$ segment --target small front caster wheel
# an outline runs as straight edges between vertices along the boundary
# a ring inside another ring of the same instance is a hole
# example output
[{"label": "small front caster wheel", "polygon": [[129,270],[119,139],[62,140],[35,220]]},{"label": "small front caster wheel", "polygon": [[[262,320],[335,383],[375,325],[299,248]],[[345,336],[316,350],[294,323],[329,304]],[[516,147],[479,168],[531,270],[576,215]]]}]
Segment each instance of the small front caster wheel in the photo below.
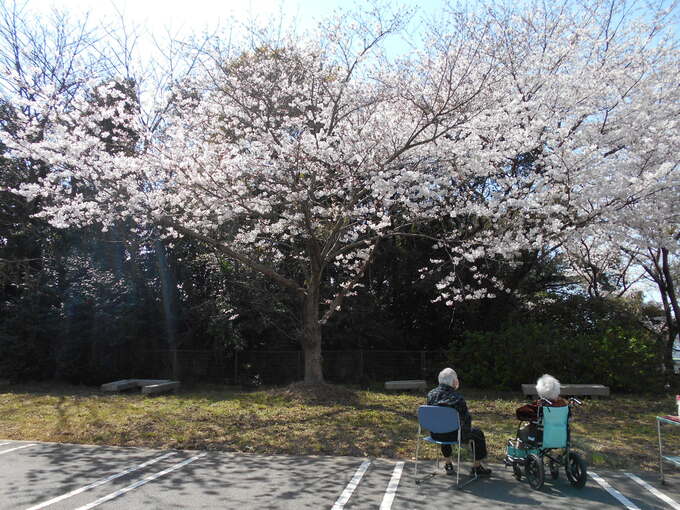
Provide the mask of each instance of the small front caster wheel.
[{"label": "small front caster wheel", "polygon": [[536,490],[540,489],[544,483],[545,477],[544,466],[541,458],[535,454],[531,454],[526,458],[525,475],[531,487]]}]

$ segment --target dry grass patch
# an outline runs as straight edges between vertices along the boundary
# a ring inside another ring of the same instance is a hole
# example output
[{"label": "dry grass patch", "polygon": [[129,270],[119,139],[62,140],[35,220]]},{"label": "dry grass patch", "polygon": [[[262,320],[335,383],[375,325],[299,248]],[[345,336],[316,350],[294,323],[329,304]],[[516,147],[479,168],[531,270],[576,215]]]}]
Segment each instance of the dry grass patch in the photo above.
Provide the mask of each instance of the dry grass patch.
[{"label": "dry grass patch", "polygon": [[[137,394],[102,394],[96,389],[48,384],[2,387],[0,395],[0,438],[95,444],[165,448],[213,449],[274,454],[322,454],[408,458],[413,457],[417,424],[414,413],[424,399],[423,395],[389,394],[379,391],[364,391],[333,385],[310,386],[299,384],[251,392],[212,386],[183,390],[175,395],[148,397]],[[656,469],[657,455],[655,415],[673,412],[676,403],[671,397],[615,396],[610,399],[588,401],[577,411],[573,426],[573,442],[585,455],[590,465],[619,468]],[[514,435],[517,424],[513,411],[525,401],[517,394],[467,390],[466,395],[474,423],[486,432],[492,462],[502,459],[507,438]],[[680,452],[680,430],[668,429],[667,449]],[[437,450],[431,447],[425,454],[432,456]]]}]

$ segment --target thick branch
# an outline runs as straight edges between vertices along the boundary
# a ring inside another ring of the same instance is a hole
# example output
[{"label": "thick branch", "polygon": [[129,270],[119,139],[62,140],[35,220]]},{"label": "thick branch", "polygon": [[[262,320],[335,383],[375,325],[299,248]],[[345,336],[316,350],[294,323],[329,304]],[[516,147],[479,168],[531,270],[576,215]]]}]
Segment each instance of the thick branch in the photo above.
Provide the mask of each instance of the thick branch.
[{"label": "thick branch", "polygon": [[367,268],[371,263],[381,238],[378,238],[374,244],[371,252],[364,262],[361,268],[354,277],[351,282],[338,293],[330,305],[329,308],[324,314],[320,321],[323,326],[332,316],[335,312],[339,310],[345,298],[350,290],[354,288],[354,287],[364,275]]},{"label": "thick branch", "polygon": [[175,223],[170,218],[165,218],[160,222],[164,226],[169,227],[186,236],[203,242],[214,247],[229,258],[239,261],[252,269],[259,272],[298,294],[305,295],[305,289],[300,286],[294,281],[279,274],[272,268],[256,261],[247,256],[232,249],[220,242]]}]

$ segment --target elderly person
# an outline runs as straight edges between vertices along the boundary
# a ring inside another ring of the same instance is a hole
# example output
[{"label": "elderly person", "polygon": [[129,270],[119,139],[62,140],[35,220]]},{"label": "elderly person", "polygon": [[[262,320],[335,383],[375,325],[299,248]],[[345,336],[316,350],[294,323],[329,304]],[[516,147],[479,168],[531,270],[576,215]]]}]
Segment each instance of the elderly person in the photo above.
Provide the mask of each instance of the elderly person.
[{"label": "elderly person", "polygon": [[[444,368],[438,376],[439,385],[428,393],[427,400],[428,405],[436,405],[452,407],[458,411],[460,419],[462,441],[474,441],[475,458],[473,462],[472,475],[490,476],[491,470],[483,466],[481,462],[487,455],[486,443],[484,435],[480,429],[471,427],[471,418],[465,401],[462,395],[456,391],[459,387],[459,382],[456,372],[451,368]],[[445,460],[445,469],[448,475],[455,474],[451,457],[452,451],[451,445],[441,445],[441,450]],[[443,441],[456,441],[458,432],[451,433],[431,433],[432,439]]]},{"label": "elderly person", "polygon": [[539,417],[539,408],[543,406],[560,407],[569,405],[567,401],[560,397],[560,382],[554,377],[548,374],[545,374],[536,381],[536,390],[539,398],[530,404],[522,406],[516,410],[516,415],[519,420],[531,422],[528,425],[519,430],[518,435],[521,441],[528,444],[533,444],[537,443],[537,431],[538,433],[537,424]]}]

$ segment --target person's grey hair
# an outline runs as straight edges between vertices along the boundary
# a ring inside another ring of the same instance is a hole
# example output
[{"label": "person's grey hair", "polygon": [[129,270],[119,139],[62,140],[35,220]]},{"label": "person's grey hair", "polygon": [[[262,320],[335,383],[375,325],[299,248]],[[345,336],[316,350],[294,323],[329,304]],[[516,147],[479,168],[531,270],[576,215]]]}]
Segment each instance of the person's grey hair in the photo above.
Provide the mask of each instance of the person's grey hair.
[{"label": "person's grey hair", "polygon": [[440,384],[445,384],[454,388],[454,389],[458,387],[459,383],[457,375],[455,371],[451,368],[445,368],[439,373],[438,380]]},{"label": "person's grey hair", "polygon": [[559,397],[561,388],[560,387],[560,382],[554,377],[548,374],[545,374],[537,380],[536,387],[537,392],[539,397],[544,398],[551,401],[555,400]]}]

